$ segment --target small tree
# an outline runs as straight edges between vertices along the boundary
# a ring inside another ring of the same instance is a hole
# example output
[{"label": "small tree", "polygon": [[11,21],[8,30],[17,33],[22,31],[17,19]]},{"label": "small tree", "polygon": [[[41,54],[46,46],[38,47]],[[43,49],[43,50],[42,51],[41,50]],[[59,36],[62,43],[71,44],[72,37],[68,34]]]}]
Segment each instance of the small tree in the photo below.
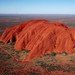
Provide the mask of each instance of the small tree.
[{"label": "small tree", "polygon": [[56,56],[56,53],[55,52],[51,52],[50,56],[51,55],[52,56]]}]

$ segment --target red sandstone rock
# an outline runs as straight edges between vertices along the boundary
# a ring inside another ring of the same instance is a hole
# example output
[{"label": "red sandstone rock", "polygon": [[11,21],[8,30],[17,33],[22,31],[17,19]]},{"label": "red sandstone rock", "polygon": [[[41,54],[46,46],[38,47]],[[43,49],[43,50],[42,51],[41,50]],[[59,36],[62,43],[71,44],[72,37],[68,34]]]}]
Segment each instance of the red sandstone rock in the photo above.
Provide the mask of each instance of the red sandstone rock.
[{"label": "red sandstone rock", "polygon": [[4,42],[4,43],[8,43],[10,40],[13,41],[14,41],[15,38],[15,41],[18,35],[22,30],[24,27],[24,29],[28,26],[32,24],[33,21],[32,20],[27,22],[26,22],[16,26],[11,27],[6,29],[2,35],[0,40]]},{"label": "red sandstone rock", "polygon": [[[20,50],[25,49],[26,45],[34,38],[35,38],[36,35],[40,33],[39,32],[44,28],[48,26],[46,25],[50,25],[46,22],[48,21],[42,20],[37,20],[33,21],[33,23],[31,25],[31,26],[24,28],[19,34],[17,38],[17,40],[15,44],[15,48],[16,50]],[[32,50],[30,49],[26,48],[29,50]]]},{"label": "red sandstone rock", "polygon": [[15,26],[12,27],[5,30],[5,31],[1,37],[1,41],[3,41],[5,43],[9,42],[11,40],[12,42],[15,37],[15,43],[14,48],[17,50],[24,50],[22,49],[30,50],[30,52],[26,59],[26,60],[30,60],[36,57],[38,57],[45,54],[53,52],[59,53],[66,52],[70,54],[71,53],[73,53],[73,49],[75,46],[75,40],[74,42],[75,38],[75,31],[70,28],[69,28],[63,24],[62,23],[54,22],[49,22],[46,20],[33,20],[29,21],[25,23]]}]

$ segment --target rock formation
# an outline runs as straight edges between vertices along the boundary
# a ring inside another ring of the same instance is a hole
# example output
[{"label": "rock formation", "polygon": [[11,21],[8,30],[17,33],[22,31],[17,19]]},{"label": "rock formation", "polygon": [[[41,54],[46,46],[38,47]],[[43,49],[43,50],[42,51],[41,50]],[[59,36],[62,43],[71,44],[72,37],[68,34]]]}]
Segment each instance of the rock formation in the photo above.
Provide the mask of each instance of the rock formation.
[{"label": "rock formation", "polygon": [[70,28],[65,25],[61,23],[55,22],[50,22],[46,20],[33,20],[26,22],[22,24],[11,27],[6,29],[2,35],[1,37],[1,41],[5,42],[3,43],[8,43],[11,39],[12,43],[14,40],[15,44],[14,46],[15,50],[21,51],[19,50],[28,50],[30,51],[26,59],[26,60],[30,60],[32,59],[43,55],[46,54],[53,52],[59,53],[66,52],[70,54],[73,53],[73,50],[75,46],[75,30]]}]

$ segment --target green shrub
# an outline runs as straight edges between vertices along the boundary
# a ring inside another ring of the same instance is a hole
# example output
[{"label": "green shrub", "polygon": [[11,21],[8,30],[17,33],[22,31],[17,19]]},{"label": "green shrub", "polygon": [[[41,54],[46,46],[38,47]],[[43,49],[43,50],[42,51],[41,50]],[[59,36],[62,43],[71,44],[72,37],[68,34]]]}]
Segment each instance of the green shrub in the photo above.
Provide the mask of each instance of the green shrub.
[{"label": "green shrub", "polygon": [[50,56],[51,55],[52,56],[56,56],[56,53],[55,52],[51,52]]}]

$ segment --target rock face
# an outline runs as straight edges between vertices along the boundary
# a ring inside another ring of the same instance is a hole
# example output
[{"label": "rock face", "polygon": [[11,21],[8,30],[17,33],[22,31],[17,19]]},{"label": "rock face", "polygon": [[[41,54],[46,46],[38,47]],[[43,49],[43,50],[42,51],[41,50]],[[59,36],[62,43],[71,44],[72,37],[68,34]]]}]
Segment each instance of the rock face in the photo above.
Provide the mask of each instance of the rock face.
[{"label": "rock face", "polygon": [[25,51],[25,49],[30,51],[29,55],[27,56],[26,60],[30,60],[32,59],[43,55],[46,54],[53,52],[59,53],[66,52],[70,54],[73,53],[73,50],[75,46],[75,30],[70,28],[69,28],[63,24],[62,23],[54,22],[50,22],[46,20],[32,20],[30,21],[29,21],[25,23],[15,26],[11,27],[12,28],[7,28],[4,32],[1,37],[1,41],[5,42],[3,43],[8,43],[11,39],[12,43],[14,41],[15,43],[14,48],[19,51],[24,49]]}]

